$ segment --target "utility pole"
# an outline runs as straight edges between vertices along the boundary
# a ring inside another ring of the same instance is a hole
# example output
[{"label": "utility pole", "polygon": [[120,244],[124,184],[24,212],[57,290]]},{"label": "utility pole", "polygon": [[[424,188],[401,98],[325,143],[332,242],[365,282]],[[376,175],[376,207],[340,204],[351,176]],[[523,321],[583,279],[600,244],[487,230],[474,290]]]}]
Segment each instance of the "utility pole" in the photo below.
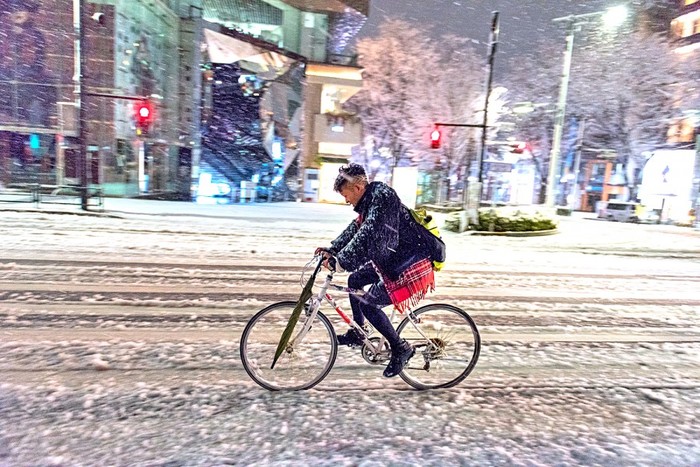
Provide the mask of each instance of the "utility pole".
[{"label": "utility pole", "polygon": [[573,51],[575,22],[574,18],[570,18],[567,25],[566,45],[562,75],[556,111],[554,131],[550,155],[548,176],[547,180],[545,201],[547,206],[552,207],[555,205],[555,192],[554,188],[557,183],[559,158],[560,154],[562,135],[564,125],[567,95]]},{"label": "utility pole", "polygon": [[558,184],[558,169],[563,129],[565,122],[565,113],[572,60],[575,30],[587,20],[599,17],[603,18],[604,23],[612,27],[619,26],[627,16],[627,9],[624,5],[601,11],[576,15],[571,15],[553,19],[554,22],[566,22],[567,26],[566,39],[566,45],[561,82],[558,99],[549,165],[545,202],[548,207],[555,207],[555,188]]},{"label": "utility pole", "polygon": [[74,95],[75,105],[78,110],[78,117],[77,121],[78,131],[78,169],[80,180],[81,210],[88,210],[88,190],[86,136],[86,123],[87,111],[84,100],[84,80],[83,71],[86,67],[86,55],[84,50],[85,40],[83,16],[84,4],[84,0],[73,0],[74,51]]},{"label": "utility pole", "polygon": [[[474,223],[478,222],[478,210],[481,203],[483,175],[483,163],[485,158],[488,124],[488,108],[490,96],[492,88],[494,60],[497,48],[499,32],[499,12],[495,10],[492,14],[492,19],[489,44],[489,53],[487,61],[489,67],[485,89],[485,102],[484,106],[483,119],[481,124],[435,123],[435,129],[438,130],[440,126],[451,127],[457,127],[478,128],[482,128],[481,145],[480,152],[478,158],[478,177],[476,186],[474,188],[471,183],[465,183],[465,187],[463,195],[463,204],[467,217],[463,223],[465,228],[469,222]],[[440,134],[438,133],[436,138],[433,138],[433,148],[436,149],[440,147]],[[468,182],[468,173],[466,173],[467,180]]]}]

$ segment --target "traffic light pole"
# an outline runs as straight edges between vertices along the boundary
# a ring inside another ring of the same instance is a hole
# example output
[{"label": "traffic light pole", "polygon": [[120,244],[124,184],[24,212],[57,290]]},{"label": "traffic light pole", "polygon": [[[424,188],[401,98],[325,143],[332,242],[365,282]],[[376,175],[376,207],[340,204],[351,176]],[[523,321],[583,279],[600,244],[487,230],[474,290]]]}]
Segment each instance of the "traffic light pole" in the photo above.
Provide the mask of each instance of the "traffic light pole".
[{"label": "traffic light pole", "polygon": [[460,127],[479,128],[485,128],[486,126],[482,124],[466,124],[446,123],[442,123],[438,122],[433,124],[437,127],[443,126],[444,127]]},{"label": "traffic light pole", "polygon": [[78,146],[78,169],[80,181],[80,189],[81,209],[87,211],[89,195],[88,190],[89,185],[88,174],[87,147],[87,127],[86,123],[88,114],[85,100],[86,96],[133,100],[144,100],[148,98],[136,96],[119,95],[86,91],[84,72],[86,70],[87,60],[85,34],[85,0],[73,0],[74,55],[74,104],[78,110],[77,128],[78,132],[77,142]]},{"label": "traffic light pole", "polygon": [[[462,202],[466,212],[466,219],[464,225],[464,229],[470,223],[474,223],[478,222],[478,207],[480,206],[481,198],[481,182],[479,181],[476,190],[472,190],[471,183],[467,183],[469,174],[465,173],[465,179]],[[477,128],[482,129],[482,134],[485,135],[488,127],[486,124],[469,124],[447,123],[438,122],[434,124],[435,128],[444,127],[454,127]],[[481,177],[482,170],[483,156],[479,160],[479,177]],[[476,203],[470,203],[470,193],[474,193],[476,198]],[[483,140],[482,145],[485,145],[485,140]]]},{"label": "traffic light pole", "polygon": [[691,196],[691,205],[695,210],[695,228],[700,230],[700,135],[696,135],[695,149],[696,153],[695,158],[694,175]]},{"label": "traffic light pole", "polygon": [[492,21],[490,33],[489,47],[488,64],[489,69],[487,77],[483,118],[481,146],[478,168],[479,198],[479,205],[481,200],[481,186],[483,182],[483,164],[486,154],[487,127],[488,119],[488,111],[490,95],[492,90],[494,61],[497,48],[500,28],[499,23],[499,12],[495,10],[492,14]]},{"label": "traffic light pole", "polygon": [[[485,88],[485,101],[483,115],[483,124],[477,124],[434,123],[436,130],[440,127],[457,127],[478,128],[482,129],[481,146],[478,158],[478,184],[473,191],[470,183],[466,183],[468,178],[468,173],[466,176],[463,201],[466,212],[470,222],[478,222],[478,209],[481,203],[483,176],[483,164],[485,159],[487,142],[488,116],[488,109],[493,80],[493,70],[499,35],[499,12],[495,10],[492,14],[492,20],[490,33],[488,63],[489,68]],[[433,148],[439,148],[439,142],[440,136],[438,135],[436,144],[433,136],[434,143]],[[475,197],[475,202],[471,204],[470,199]],[[472,192],[474,196],[470,196]]]},{"label": "traffic light pole", "polygon": [[83,92],[83,96],[84,95],[95,97],[102,97],[107,98],[127,100],[140,101],[147,101],[148,97],[139,96],[123,95],[105,93],[91,92]]},{"label": "traffic light pole", "polygon": [[86,63],[86,55],[84,51],[85,39],[83,20],[84,0],[73,0],[74,51],[74,94],[75,104],[78,109],[78,117],[77,121],[78,131],[78,165],[80,181],[81,209],[88,210],[88,194],[87,189],[88,185],[87,170],[86,125],[87,111],[84,100],[84,78],[83,73]]}]

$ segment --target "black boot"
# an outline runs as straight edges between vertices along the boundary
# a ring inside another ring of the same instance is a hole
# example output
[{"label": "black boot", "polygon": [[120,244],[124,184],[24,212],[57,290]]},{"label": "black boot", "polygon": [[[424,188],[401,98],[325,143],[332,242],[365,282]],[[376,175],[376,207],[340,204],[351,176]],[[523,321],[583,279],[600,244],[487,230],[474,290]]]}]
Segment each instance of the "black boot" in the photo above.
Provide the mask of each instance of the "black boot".
[{"label": "black boot", "polygon": [[[360,332],[355,329],[356,328],[351,328],[344,334],[336,336],[339,345],[347,346],[352,347],[360,347],[363,343],[363,337]],[[367,332],[367,327],[362,328]]]},{"label": "black boot", "polygon": [[403,369],[407,363],[415,354],[415,348],[403,339],[400,344],[396,348],[392,348],[392,353],[390,361],[383,373],[383,377],[393,377],[399,374]]}]

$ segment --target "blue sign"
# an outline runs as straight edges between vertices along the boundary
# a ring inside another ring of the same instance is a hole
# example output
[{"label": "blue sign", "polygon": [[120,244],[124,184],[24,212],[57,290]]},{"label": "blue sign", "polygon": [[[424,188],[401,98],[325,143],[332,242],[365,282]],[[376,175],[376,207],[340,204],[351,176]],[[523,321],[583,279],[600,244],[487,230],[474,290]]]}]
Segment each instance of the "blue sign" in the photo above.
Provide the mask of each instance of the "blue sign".
[{"label": "blue sign", "polygon": [[40,136],[37,134],[30,134],[29,141],[29,143],[30,149],[35,150],[40,149],[41,145],[40,144]]}]

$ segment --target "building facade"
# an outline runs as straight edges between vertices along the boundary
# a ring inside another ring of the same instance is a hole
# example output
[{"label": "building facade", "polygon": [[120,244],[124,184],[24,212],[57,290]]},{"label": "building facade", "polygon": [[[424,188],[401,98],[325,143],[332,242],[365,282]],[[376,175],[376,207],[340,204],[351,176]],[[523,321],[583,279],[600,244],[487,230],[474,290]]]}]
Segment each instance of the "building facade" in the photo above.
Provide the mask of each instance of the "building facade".
[{"label": "building facade", "polygon": [[680,91],[682,95],[681,99],[685,114],[671,125],[668,135],[668,143],[684,149],[695,149],[695,155],[694,174],[691,191],[689,196],[695,217],[696,227],[700,227],[700,179],[700,88],[697,74],[700,70],[700,6],[700,0],[679,0],[679,15],[671,22],[671,33],[677,44],[676,51],[682,58],[683,66],[696,70],[696,77]]},{"label": "building facade", "polygon": [[[252,85],[256,101],[250,125],[260,137],[243,139],[256,146],[252,152],[233,144],[217,172],[234,188],[243,179],[229,170],[249,152],[270,160],[293,185],[294,195],[302,199],[318,199],[318,185],[310,188],[311,196],[304,194],[304,181],[312,181],[327,161],[347,161],[351,147],[361,142],[360,123],[342,111],[342,103],[361,88],[361,76],[347,47],[368,16],[369,1],[265,0],[101,0],[0,0],[0,187],[31,183],[100,186],[108,196],[159,196],[189,199],[204,167],[216,172],[205,160],[203,125],[208,122],[218,84],[212,73],[219,60],[237,69],[247,98]],[[80,158],[75,72],[79,63],[75,47],[81,43],[84,55],[83,88],[85,162]],[[146,127],[139,125],[135,113],[138,104],[147,101],[154,112]],[[74,35],[73,10],[82,5],[83,42]],[[214,139],[210,145],[220,148],[225,142]]]},{"label": "building facade", "polygon": [[[695,71],[700,72],[700,20],[700,0],[678,0],[679,4],[678,14],[671,23],[671,35],[675,45],[675,51],[680,57],[682,66]],[[684,115],[673,122],[668,131],[668,144],[694,144],[697,133],[697,129],[700,125],[700,89],[698,85],[698,80],[692,78],[678,91],[681,110]]]},{"label": "building facade", "polygon": [[[247,72],[263,79],[265,91],[259,106],[261,125],[259,137],[266,142],[266,151],[274,157],[268,163],[276,169],[266,180],[253,174],[251,182],[265,184],[285,178],[295,193],[294,198],[303,201],[343,201],[331,188],[339,165],[348,162],[352,148],[361,143],[362,133],[359,119],[343,110],[343,104],[362,88],[361,69],[356,66],[355,58],[350,51],[350,43],[366,21],[369,10],[369,1],[259,0],[254,2],[205,0],[203,15],[210,39],[213,32],[227,34],[229,40],[247,41],[267,50],[265,63],[278,62],[277,67],[259,68],[260,63],[250,66],[250,59],[237,61]],[[232,153],[248,154],[249,148],[232,146],[225,154],[212,154],[211,141],[204,142],[202,167],[219,166],[224,172],[226,164],[220,162]],[[211,38],[208,44],[209,61],[221,63],[211,56],[212,49],[225,49],[224,38],[216,46]],[[239,32],[274,46],[267,47],[238,35]],[[212,89],[204,95],[216,94],[216,79]],[[294,68],[303,66],[303,73],[295,73]],[[247,132],[233,125],[233,131]],[[228,62],[238,57],[232,52]],[[212,80],[204,80],[205,89]],[[241,178],[245,170],[238,170]],[[230,44],[231,49],[237,48],[236,44]]]},{"label": "building facade", "polygon": [[677,40],[679,53],[685,53],[700,48],[700,0],[679,0],[679,15],[672,21],[671,30],[673,37]]},{"label": "building facade", "polygon": [[[181,136],[192,132],[181,126],[180,116],[187,105],[180,96],[183,48],[181,42],[181,25],[190,11],[177,1],[160,1],[114,0],[98,2],[62,0],[34,0],[27,2],[4,0],[2,27],[9,28],[2,36],[3,62],[0,85],[6,98],[0,104],[0,180],[5,187],[15,184],[77,185],[100,186],[107,195],[134,196],[155,191],[176,192],[182,189],[177,165],[181,147],[190,141]],[[79,45],[84,57],[82,72],[82,102],[85,110],[83,119],[86,162],[81,161],[78,127],[79,118],[76,75],[81,66],[77,52]],[[139,131],[134,116],[136,103],[150,101],[155,115],[147,131]],[[81,11],[83,38],[80,42],[75,33],[74,11]],[[184,50],[197,48],[193,43]]]}]

